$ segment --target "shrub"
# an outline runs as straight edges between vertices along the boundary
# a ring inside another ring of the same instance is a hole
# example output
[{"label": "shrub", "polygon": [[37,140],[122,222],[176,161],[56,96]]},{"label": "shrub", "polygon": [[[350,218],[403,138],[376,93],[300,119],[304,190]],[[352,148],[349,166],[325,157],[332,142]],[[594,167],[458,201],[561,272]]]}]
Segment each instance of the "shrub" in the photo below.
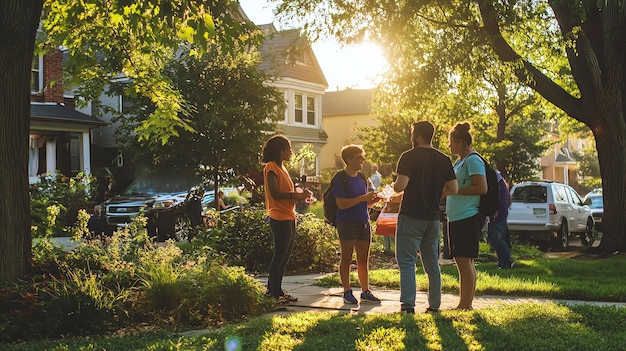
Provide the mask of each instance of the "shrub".
[{"label": "shrub", "polygon": [[318,218],[322,219],[324,218],[323,207],[323,202],[321,201],[316,201],[308,206],[307,211],[307,213],[311,213],[315,215]]},{"label": "shrub", "polygon": [[257,207],[227,212],[220,215],[214,226],[208,230],[200,232],[194,239],[194,245],[207,246],[218,252],[223,253],[226,261],[229,265],[242,266],[249,272],[267,271],[271,260],[273,243],[269,225],[265,220],[266,215],[265,210]]},{"label": "shrub", "polygon": [[33,237],[58,236],[63,236],[67,235],[68,227],[72,225],[76,220],[80,209],[86,209],[91,185],[95,181],[93,177],[80,173],[75,177],[71,178],[58,173],[44,177],[41,182],[31,185],[29,190],[31,201],[31,214],[32,218],[31,225],[33,228]]},{"label": "shrub", "polygon": [[[224,213],[220,216],[213,228],[198,234],[194,240],[194,245],[209,247],[222,254],[228,264],[235,266],[243,266],[249,272],[267,272],[270,264],[273,252],[273,239],[269,225],[266,221],[266,213],[263,208],[256,207]],[[333,266],[339,245],[333,229],[322,220],[311,214],[298,215],[298,223],[295,247],[287,269],[293,272],[300,272],[313,270],[325,271]]]},{"label": "shrub", "polygon": [[111,238],[81,241],[75,250],[65,252],[54,246],[46,238],[39,241],[33,249],[33,262],[35,269],[33,275],[19,287],[0,287],[0,342],[92,333],[105,333],[132,323],[153,323],[162,326],[169,323],[173,326],[196,326],[219,325],[232,320],[239,320],[266,311],[274,302],[264,296],[262,284],[246,275],[242,267],[223,267],[223,261],[209,248],[201,249],[201,254],[185,253],[172,241],[163,246],[155,246],[148,238],[144,226],[145,218],[139,216],[128,227],[114,233]]},{"label": "shrub", "polygon": [[238,321],[268,311],[274,302],[264,295],[264,288],[260,282],[246,275],[243,267],[228,267],[200,256],[194,263],[187,266],[185,278],[186,284],[180,284],[185,287],[180,303],[173,311],[175,320],[185,324],[212,326],[221,325],[228,321]]}]

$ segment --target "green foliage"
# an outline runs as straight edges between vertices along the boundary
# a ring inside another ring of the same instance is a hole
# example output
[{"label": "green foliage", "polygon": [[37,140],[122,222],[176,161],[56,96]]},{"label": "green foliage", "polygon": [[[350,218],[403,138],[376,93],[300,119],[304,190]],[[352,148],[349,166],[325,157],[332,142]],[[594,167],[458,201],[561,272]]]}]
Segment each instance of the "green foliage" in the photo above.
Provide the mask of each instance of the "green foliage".
[{"label": "green foliage", "polygon": [[71,178],[58,173],[44,177],[39,183],[32,184],[29,190],[31,205],[31,225],[33,237],[43,237],[66,236],[71,232],[70,226],[74,224],[79,216],[79,210],[87,208],[88,197],[91,190],[95,188],[93,185],[95,181],[93,177],[80,173],[75,177]]},{"label": "green foliage", "polygon": [[181,46],[190,47],[190,56],[199,56],[217,49],[223,54],[246,50],[251,46],[259,45],[263,34],[250,22],[241,21],[233,16],[234,11],[229,0],[219,0],[208,3],[196,1],[162,1],[132,2],[119,0],[109,1],[92,0],[77,2],[76,1],[44,1],[43,28],[46,34],[40,37],[40,45],[45,48],[54,48],[62,46],[70,53],[65,68],[68,82],[85,101],[97,101],[101,93],[112,83],[109,78],[118,74],[127,78],[124,88],[126,96],[142,96],[151,101],[155,108],[151,111],[152,118],[145,120],[135,128],[139,139],[146,140],[151,137],[165,143],[169,136],[177,135],[177,128],[189,128],[184,120],[178,116],[181,111],[191,112],[192,107],[185,102],[185,98],[166,73],[166,64]]},{"label": "green foliage", "polygon": [[285,165],[289,173],[293,175],[309,174],[315,174],[315,160],[317,156],[314,151],[314,144],[306,143],[301,147],[295,151],[289,161]]},{"label": "green foliage", "polygon": [[323,209],[323,202],[321,201],[316,201],[308,206],[307,211],[307,213],[312,213],[316,217],[322,219],[324,218]]},{"label": "green foliage", "polygon": [[193,265],[186,266],[191,271],[186,275],[187,283],[183,298],[174,311],[177,320],[194,325],[221,325],[230,321],[237,321],[254,316],[267,310],[274,303],[264,295],[264,287],[253,278],[246,275],[242,267],[230,267],[224,266],[200,256]]},{"label": "green foliage", "polygon": [[[273,239],[269,225],[265,220],[267,215],[265,209],[253,207],[221,214],[214,227],[199,233],[193,240],[194,246],[205,246],[221,254],[228,265],[244,267],[248,272],[267,272],[270,264],[273,252]],[[325,224],[323,220],[312,214],[298,215],[297,224],[297,232],[294,251],[287,269],[292,272],[315,271],[325,271],[335,263],[338,246],[338,240],[331,227]]]},{"label": "green foliage", "polygon": [[126,228],[117,231],[109,238],[91,240],[84,238],[75,249],[66,252],[56,247],[47,238],[39,239],[33,249],[33,275],[18,285],[0,286],[0,342],[9,341],[83,334],[104,333],[131,325],[148,322],[162,327],[184,325],[188,327],[213,326],[244,318],[264,312],[274,304],[273,300],[265,298],[260,283],[244,274],[243,268],[226,268],[213,250],[204,249],[197,253],[185,253],[172,242],[157,246],[148,239],[145,228],[145,217],[139,216]]},{"label": "green foliage", "polygon": [[134,155],[134,159],[152,169],[191,169],[212,182],[217,190],[219,185],[232,179],[236,174],[258,168],[258,159],[250,156],[258,154],[266,137],[266,131],[275,129],[275,121],[283,107],[283,96],[277,89],[266,84],[271,78],[258,69],[258,54],[244,52],[225,55],[219,51],[217,46],[211,46],[211,50],[199,58],[185,53],[181,58],[167,62],[166,73],[168,80],[186,102],[189,113],[177,116],[185,124],[174,128],[175,133],[165,143],[158,139],[139,139],[135,130],[152,118],[151,114],[156,108],[153,102],[137,98],[132,105],[116,118],[123,126],[117,130],[126,148]]}]

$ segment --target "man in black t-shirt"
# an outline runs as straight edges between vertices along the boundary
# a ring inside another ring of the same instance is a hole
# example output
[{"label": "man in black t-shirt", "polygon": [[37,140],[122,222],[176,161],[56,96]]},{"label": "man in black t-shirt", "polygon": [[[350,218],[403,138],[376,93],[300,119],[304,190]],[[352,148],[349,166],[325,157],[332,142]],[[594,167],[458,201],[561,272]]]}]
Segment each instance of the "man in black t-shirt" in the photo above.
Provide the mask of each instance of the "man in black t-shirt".
[{"label": "man in black t-shirt", "polygon": [[425,312],[435,312],[439,310],[441,302],[441,275],[438,262],[439,250],[439,233],[440,229],[439,214],[439,205],[444,187],[447,188],[447,193],[456,194],[458,190],[458,185],[451,161],[448,157],[432,146],[432,138],[434,134],[434,125],[426,121],[420,121],[412,124],[411,129],[412,149],[406,151],[401,155],[397,165],[397,178],[394,184],[394,190],[399,193],[403,192],[396,233],[396,255],[400,272],[400,282],[401,294],[400,299],[402,312],[414,313],[416,293],[415,269],[418,250],[425,271],[429,279],[428,298],[429,305]]}]

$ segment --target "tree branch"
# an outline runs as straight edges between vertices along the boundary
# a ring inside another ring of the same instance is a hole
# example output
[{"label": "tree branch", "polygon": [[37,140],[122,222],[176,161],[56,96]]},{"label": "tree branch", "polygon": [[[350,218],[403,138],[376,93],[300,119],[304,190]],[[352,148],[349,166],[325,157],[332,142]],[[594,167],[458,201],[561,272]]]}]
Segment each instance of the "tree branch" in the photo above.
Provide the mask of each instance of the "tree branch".
[{"label": "tree branch", "polygon": [[523,59],[506,41],[503,37],[497,20],[498,16],[491,0],[479,0],[478,2],[486,33],[491,40],[494,51],[503,62],[514,62],[521,63],[515,70],[517,77],[523,82],[531,88],[536,91],[549,101],[560,108],[570,116],[581,122],[586,123],[586,119],[581,100],[574,97],[540,71],[533,65],[529,62]]}]

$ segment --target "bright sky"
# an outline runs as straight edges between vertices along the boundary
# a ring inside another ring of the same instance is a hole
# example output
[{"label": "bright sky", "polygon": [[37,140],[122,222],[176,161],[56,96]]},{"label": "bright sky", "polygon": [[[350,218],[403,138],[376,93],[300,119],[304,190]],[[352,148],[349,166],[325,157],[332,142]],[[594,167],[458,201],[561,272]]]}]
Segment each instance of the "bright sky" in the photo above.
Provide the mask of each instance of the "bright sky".
[{"label": "bright sky", "polygon": [[[335,41],[331,39],[313,43],[312,48],[329,85],[327,91],[343,90],[347,88],[367,89],[372,88],[385,68],[386,62],[380,48],[370,43],[366,43],[356,46],[346,46],[342,47]],[[265,24],[274,22],[274,16],[269,4],[264,0],[238,0],[247,16],[256,24]],[[283,29],[279,23],[273,23],[279,29]]]}]

